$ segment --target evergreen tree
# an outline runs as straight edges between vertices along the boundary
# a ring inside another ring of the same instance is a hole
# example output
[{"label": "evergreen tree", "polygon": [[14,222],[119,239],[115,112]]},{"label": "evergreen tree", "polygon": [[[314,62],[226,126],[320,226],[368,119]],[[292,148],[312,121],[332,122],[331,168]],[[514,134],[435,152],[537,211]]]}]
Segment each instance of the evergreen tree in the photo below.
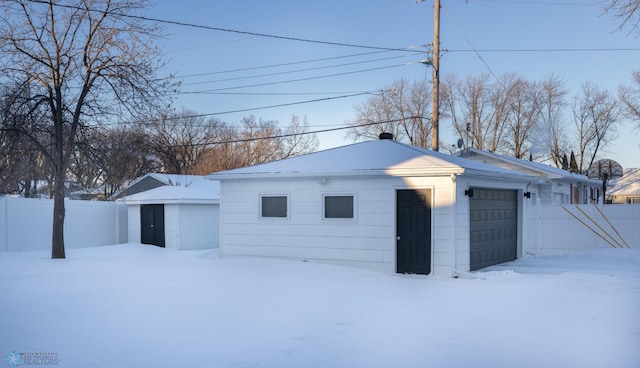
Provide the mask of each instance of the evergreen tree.
[{"label": "evergreen tree", "polygon": [[570,172],[575,173],[579,173],[579,171],[575,155],[573,151],[571,151],[570,166]]}]

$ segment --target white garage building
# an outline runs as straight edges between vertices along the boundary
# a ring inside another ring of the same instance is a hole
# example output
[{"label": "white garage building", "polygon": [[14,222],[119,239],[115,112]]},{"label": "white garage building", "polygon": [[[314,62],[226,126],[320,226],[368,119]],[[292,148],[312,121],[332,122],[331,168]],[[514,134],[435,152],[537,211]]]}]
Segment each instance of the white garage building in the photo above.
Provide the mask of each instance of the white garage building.
[{"label": "white garage building", "polygon": [[523,217],[527,187],[539,179],[501,168],[384,139],[359,143],[270,163],[212,174],[207,177],[221,182],[220,251],[222,257],[273,257],[324,262],[355,266],[385,272],[452,275],[515,259],[523,253]]}]

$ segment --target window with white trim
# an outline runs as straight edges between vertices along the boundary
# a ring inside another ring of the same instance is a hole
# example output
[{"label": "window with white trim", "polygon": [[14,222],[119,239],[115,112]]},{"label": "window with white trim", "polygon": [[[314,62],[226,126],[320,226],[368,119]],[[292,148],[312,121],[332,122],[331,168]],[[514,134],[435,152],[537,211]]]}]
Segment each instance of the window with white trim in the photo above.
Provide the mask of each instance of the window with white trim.
[{"label": "window with white trim", "polygon": [[275,218],[286,219],[288,216],[288,195],[260,195],[260,218]]},{"label": "window with white trim", "polygon": [[355,207],[354,195],[350,194],[332,195],[325,194],[323,197],[323,219],[354,219]]}]

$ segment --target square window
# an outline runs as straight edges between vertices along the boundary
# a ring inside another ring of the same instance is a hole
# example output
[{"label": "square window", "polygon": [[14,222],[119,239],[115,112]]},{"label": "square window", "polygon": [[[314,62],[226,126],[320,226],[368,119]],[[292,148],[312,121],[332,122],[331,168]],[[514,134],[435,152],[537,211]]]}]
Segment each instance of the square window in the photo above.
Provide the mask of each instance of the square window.
[{"label": "square window", "polygon": [[354,219],[354,195],[324,195],[324,219]]},{"label": "square window", "polygon": [[261,196],[261,218],[287,218],[288,215],[287,196]]}]

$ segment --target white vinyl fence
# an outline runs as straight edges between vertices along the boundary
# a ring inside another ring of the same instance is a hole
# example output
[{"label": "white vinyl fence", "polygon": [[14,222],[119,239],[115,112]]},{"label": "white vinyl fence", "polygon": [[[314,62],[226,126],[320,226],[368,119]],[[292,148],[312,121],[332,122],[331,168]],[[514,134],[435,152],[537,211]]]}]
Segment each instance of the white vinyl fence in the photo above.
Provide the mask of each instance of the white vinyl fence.
[{"label": "white vinyl fence", "polygon": [[[127,243],[127,207],[121,203],[74,200],[65,200],[65,248],[76,248]],[[53,200],[24,198],[0,197],[0,251],[45,250],[51,247],[53,212]]]},{"label": "white vinyl fence", "polygon": [[[523,240],[523,254],[548,255],[569,253],[602,247],[620,246],[636,248],[640,247],[640,205],[629,205],[617,204],[601,206],[597,208],[592,205],[581,205],[549,206],[535,205],[526,207]],[[121,203],[71,200],[66,200],[65,205],[66,209],[65,230],[65,247],[74,248],[127,243],[127,206]],[[0,197],[0,251],[50,249],[51,243],[53,200]]]},{"label": "white vinyl fence", "polygon": [[543,255],[564,254],[602,247],[640,248],[640,205],[632,205],[616,204],[595,207],[594,205],[569,205],[531,206],[527,207],[525,215],[524,238],[524,253]]}]

